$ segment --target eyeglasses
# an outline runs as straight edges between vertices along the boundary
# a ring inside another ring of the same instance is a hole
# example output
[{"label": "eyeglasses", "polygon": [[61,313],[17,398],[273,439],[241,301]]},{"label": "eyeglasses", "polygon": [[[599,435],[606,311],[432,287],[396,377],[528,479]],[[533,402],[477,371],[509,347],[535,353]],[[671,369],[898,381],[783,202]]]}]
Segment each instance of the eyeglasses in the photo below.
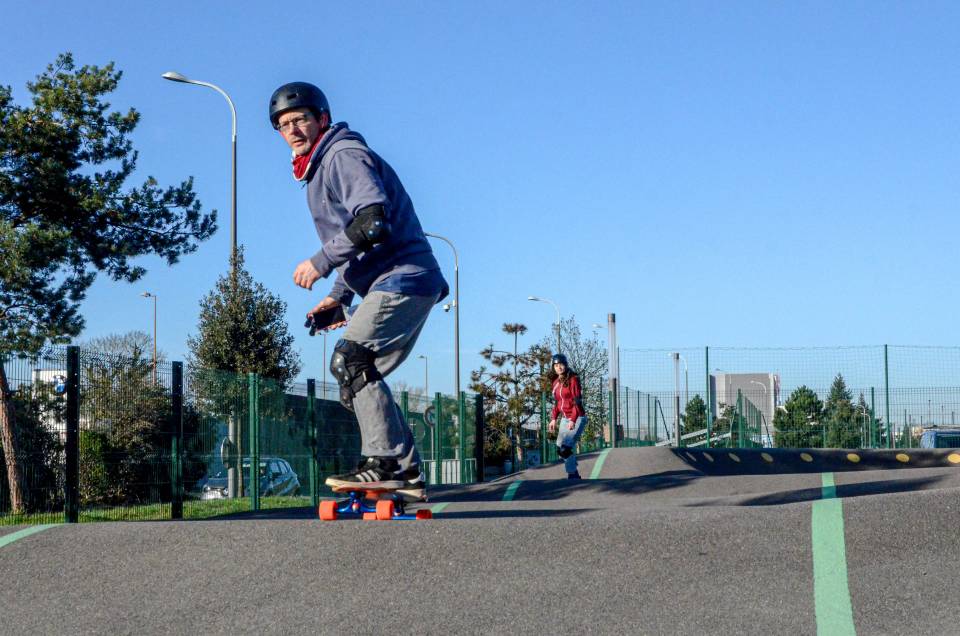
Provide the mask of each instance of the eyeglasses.
[{"label": "eyeglasses", "polygon": [[289,132],[294,128],[303,130],[305,126],[312,121],[312,117],[300,116],[279,124],[278,122],[277,129],[282,132]]}]

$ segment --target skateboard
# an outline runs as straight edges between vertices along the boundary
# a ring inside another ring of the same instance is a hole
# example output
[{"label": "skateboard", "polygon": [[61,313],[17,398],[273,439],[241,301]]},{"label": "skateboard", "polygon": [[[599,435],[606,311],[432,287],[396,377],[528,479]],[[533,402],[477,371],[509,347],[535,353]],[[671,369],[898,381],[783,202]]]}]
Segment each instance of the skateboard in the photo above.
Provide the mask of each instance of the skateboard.
[{"label": "skateboard", "polygon": [[319,518],[324,521],[331,521],[340,518],[387,521],[388,520],[423,520],[432,518],[432,511],[428,509],[419,510],[409,515],[405,510],[405,503],[423,501],[423,499],[403,494],[401,491],[388,489],[374,490],[367,490],[354,487],[333,488],[334,493],[347,493],[348,499],[337,501],[322,501],[319,506]]}]

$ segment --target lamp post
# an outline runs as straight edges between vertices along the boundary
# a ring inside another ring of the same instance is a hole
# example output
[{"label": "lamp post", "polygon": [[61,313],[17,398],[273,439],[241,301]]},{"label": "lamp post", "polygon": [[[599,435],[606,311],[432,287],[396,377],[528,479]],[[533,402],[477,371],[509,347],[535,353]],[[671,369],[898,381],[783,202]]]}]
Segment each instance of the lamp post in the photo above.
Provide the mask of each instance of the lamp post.
[{"label": "lamp post", "polygon": [[[237,263],[237,120],[235,105],[229,95],[221,88],[211,83],[188,78],[178,72],[168,71],[161,75],[166,80],[208,87],[220,93],[227,101],[231,110],[232,122],[232,156],[231,187],[231,249],[230,258],[231,286],[236,287]],[[242,491],[240,484],[240,461],[233,461],[228,468],[228,497],[233,498],[239,496]],[[228,438],[234,449],[240,449],[239,423],[236,417],[231,417],[228,426]],[[255,466],[250,470],[256,470]]]},{"label": "lamp post", "polygon": [[[599,375],[599,384],[598,382],[601,410],[602,413],[603,397],[603,382],[602,371]],[[596,323],[592,323],[592,328],[595,338],[598,330],[603,329],[603,325]]]},{"label": "lamp post", "polygon": [[236,271],[237,234],[236,230],[237,222],[237,119],[236,110],[233,102],[227,93],[219,87],[211,83],[197,80],[190,79],[177,72],[170,71],[162,74],[163,78],[172,81],[208,87],[220,93],[227,101],[231,109],[232,121],[232,166],[231,189],[231,272],[235,277]]},{"label": "lamp post", "polygon": [[[752,384],[756,384],[760,386],[763,390],[764,402],[764,410],[766,407],[766,403],[767,387],[762,383],[758,381],[754,380],[748,381]],[[769,429],[767,429],[767,436],[769,439]],[[772,438],[771,440],[771,446],[772,444]],[[763,423],[766,424],[766,422]],[[762,416],[762,411],[761,414]]]},{"label": "lamp post", "polygon": [[[459,330],[459,285],[458,280],[459,276],[458,255],[456,248],[450,240],[440,235],[425,232],[425,235],[431,237],[444,241],[450,246],[453,251],[454,257],[454,299],[453,304],[455,325],[454,330],[455,345],[454,349],[455,355],[455,389],[457,400],[460,400],[460,353]],[[444,308],[448,309],[450,305],[445,305]]]},{"label": "lamp post", "polygon": [[153,385],[156,386],[157,382],[157,304],[156,306],[157,296],[149,292],[143,292],[140,296],[153,299]]},{"label": "lamp post", "polygon": [[556,311],[557,315],[557,320],[556,324],[557,332],[557,353],[561,353],[560,338],[561,321],[559,309],[553,301],[535,296],[528,296],[528,300],[531,301],[548,303],[552,305]]},{"label": "lamp post", "polygon": [[425,396],[429,404],[430,396],[429,398],[428,379],[428,357],[424,355],[418,355],[418,358],[424,360],[424,370],[425,392]]}]

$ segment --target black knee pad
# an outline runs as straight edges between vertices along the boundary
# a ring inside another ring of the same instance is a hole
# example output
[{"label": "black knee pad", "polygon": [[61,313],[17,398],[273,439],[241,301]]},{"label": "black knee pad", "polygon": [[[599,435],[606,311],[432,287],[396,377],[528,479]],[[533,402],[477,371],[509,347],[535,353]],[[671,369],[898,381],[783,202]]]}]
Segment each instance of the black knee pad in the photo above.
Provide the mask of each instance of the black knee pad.
[{"label": "black knee pad", "polygon": [[335,346],[330,365],[331,372],[337,380],[340,387],[340,402],[347,408],[353,411],[352,400],[361,389],[368,384],[379,381],[382,377],[375,365],[376,354],[365,346],[345,339],[340,339]]},{"label": "black knee pad", "polygon": [[568,446],[564,445],[559,448],[558,455],[561,459],[565,459],[573,455],[573,449]]}]

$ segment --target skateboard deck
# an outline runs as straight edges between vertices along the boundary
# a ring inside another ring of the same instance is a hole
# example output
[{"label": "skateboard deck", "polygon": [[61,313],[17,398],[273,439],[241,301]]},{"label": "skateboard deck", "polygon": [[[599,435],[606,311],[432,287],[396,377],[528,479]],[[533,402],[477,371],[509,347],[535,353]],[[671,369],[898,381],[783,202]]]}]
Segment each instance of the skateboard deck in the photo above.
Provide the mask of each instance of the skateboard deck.
[{"label": "skateboard deck", "polygon": [[336,493],[348,494],[348,499],[336,501],[330,500],[321,502],[318,511],[319,519],[326,521],[335,520],[339,518],[373,520],[420,520],[433,518],[430,509],[419,510],[412,514],[408,514],[405,509],[405,503],[426,501],[426,497],[417,496],[401,489],[367,489],[344,486],[331,489]]}]

